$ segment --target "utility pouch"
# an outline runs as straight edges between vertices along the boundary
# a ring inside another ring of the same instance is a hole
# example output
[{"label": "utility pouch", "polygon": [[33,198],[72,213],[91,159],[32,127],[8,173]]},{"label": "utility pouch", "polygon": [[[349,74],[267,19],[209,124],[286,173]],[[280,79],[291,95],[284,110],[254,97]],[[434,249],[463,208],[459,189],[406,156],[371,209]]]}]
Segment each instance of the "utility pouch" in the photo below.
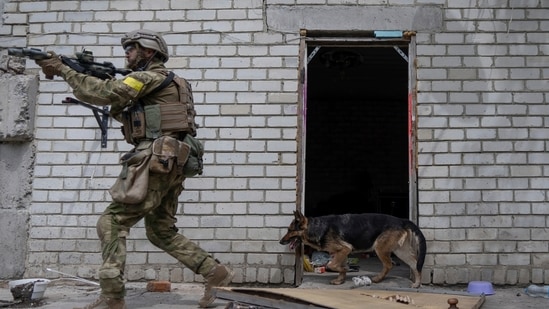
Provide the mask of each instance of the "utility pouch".
[{"label": "utility pouch", "polygon": [[194,119],[188,119],[187,106],[178,102],[172,102],[170,103],[164,103],[159,105],[162,120],[161,125],[161,130],[164,132],[192,132],[188,123]]},{"label": "utility pouch", "polygon": [[141,104],[138,103],[121,112],[120,120],[122,124],[121,129],[126,142],[130,144],[135,145],[146,136],[146,119],[144,110]]},{"label": "utility pouch", "polygon": [[191,146],[189,144],[179,141],[178,142],[179,146],[177,154],[177,165],[178,173],[179,175],[184,174],[184,168],[188,161],[190,157],[191,150]]},{"label": "utility pouch", "polygon": [[190,152],[187,160],[183,167],[183,175],[186,177],[192,177],[197,175],[201,175],[203,172],[203,161],[204,149],[202,143],[197,139],[190,134],[186,134],[185,138],[183,139],[183,143],[188,145],[190,149]]},{"label": "utility pouch", "polygon": [[172,137],[168,136],[162,136],[162,137],[155,139],[152,145],[152,154],[150,168],[151,173],[157,173],[166,174],[171,172],[178,159],[179,153],[179,146],[180,142],[176,139]]},{"label": "utility pouch", "polygon": [[160,104],[156,104],[152,105],[148,105],[144,106],[144,110],[146,122],[145,131],[145,136],[149,139],[155,139],[161,136],[161,119]]},{"label": "utility pouch", "polygon": [[119,160],[122,165],[122,170],[114,184],[109,191],[113,200],[117,202],[128,204],[138,204],[144,200],[148,192],[149,174],[149,165],[151,157],[151,149],[146,149],[142,151],[127,153]]},{"label": "utility pouch", "polygon": [[125,111],[123,111],[120,116],[120,120],[122,124],[121,129],[123,135],[126,142],[130,144],[134,144],[134,142],[132,138],[131,129],[131,123],[130,116],[129,112]]},{"label": "utility pouch", "polygon": [[133,140],[138,140],[142,139],[146,137],[146,131],[145,112],[142,105],[138,103],[129,109],[131,125],[132,129],[132,136]]}]

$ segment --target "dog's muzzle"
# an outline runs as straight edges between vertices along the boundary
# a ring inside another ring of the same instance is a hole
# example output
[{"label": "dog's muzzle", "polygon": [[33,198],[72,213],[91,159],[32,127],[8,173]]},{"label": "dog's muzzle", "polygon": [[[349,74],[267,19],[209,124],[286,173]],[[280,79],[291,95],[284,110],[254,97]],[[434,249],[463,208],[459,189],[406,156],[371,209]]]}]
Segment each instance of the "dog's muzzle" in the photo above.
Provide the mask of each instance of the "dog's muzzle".
[{"label": "dog's muzzle", "polygon": [[289,244],[289,246],[290,250],[294,250],[300,243],[300,241],[299,237],[293,237],[289,239],[284,239],[284,238],[280,240],[280,244],[282,245],[286,245]]}]

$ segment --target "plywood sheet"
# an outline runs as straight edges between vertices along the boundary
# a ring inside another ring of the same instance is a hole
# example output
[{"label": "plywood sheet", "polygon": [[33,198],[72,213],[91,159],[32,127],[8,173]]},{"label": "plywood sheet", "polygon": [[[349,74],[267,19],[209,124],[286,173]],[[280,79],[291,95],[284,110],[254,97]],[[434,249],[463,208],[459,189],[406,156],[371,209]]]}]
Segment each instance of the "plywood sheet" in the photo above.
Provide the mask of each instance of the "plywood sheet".
[{"label": "plywood sheet", "polygon": [[[449,307],[448,300],[455,297],[458,301],[457,306],[461,309],[480,309],[484,301],[484,296],[476,296],[445,294],[399,291],[364,289],[343,290],[339,289],[313,289],[291,288],[242,288],[228,287],[216,289],[216,297],[241,303],[284,309],[295,308],[318,308],[341,309],[362,309],[366,307],[384,309],[399,309],[408,308],[437,309]],[[409,305],[389,300],[394,298],[406,299],[410,301]]]}]

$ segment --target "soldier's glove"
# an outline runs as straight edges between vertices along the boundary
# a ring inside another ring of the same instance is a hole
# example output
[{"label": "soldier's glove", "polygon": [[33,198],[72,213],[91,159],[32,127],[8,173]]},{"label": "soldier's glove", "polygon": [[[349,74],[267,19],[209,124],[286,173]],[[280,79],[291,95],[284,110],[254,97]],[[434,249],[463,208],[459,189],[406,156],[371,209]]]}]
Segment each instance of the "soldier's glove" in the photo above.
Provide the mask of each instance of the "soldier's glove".
[{"label": "soldier's glove", "polygon": [[35,60],[35,63],[40,66],[47,79],[53,79],[54,76],[61,76],[61,70],[64,66],[63,62],[62,61],[59,57],[59,56],[55,54],[55,52],[50,51],[46,52],[52,56],[49,59]]}]

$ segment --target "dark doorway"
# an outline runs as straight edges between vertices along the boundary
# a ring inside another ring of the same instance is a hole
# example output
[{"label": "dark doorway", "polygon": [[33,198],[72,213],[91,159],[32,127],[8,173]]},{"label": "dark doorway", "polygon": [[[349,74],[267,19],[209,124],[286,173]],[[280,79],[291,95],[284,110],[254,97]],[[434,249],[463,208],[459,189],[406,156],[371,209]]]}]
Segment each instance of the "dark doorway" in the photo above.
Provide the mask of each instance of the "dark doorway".
[{"label": "dark doorway", "polygon": [[308,62],[306,66],[305,129],[305,176],[304,189],[305,215],[312,216],[331,214],[377,212],[404,218],[410,218],[409,194],[408,107],[409,79],[407,58],[408,48],[407,44],[350,46],[322,45],[310,43],[307,47]]}]

